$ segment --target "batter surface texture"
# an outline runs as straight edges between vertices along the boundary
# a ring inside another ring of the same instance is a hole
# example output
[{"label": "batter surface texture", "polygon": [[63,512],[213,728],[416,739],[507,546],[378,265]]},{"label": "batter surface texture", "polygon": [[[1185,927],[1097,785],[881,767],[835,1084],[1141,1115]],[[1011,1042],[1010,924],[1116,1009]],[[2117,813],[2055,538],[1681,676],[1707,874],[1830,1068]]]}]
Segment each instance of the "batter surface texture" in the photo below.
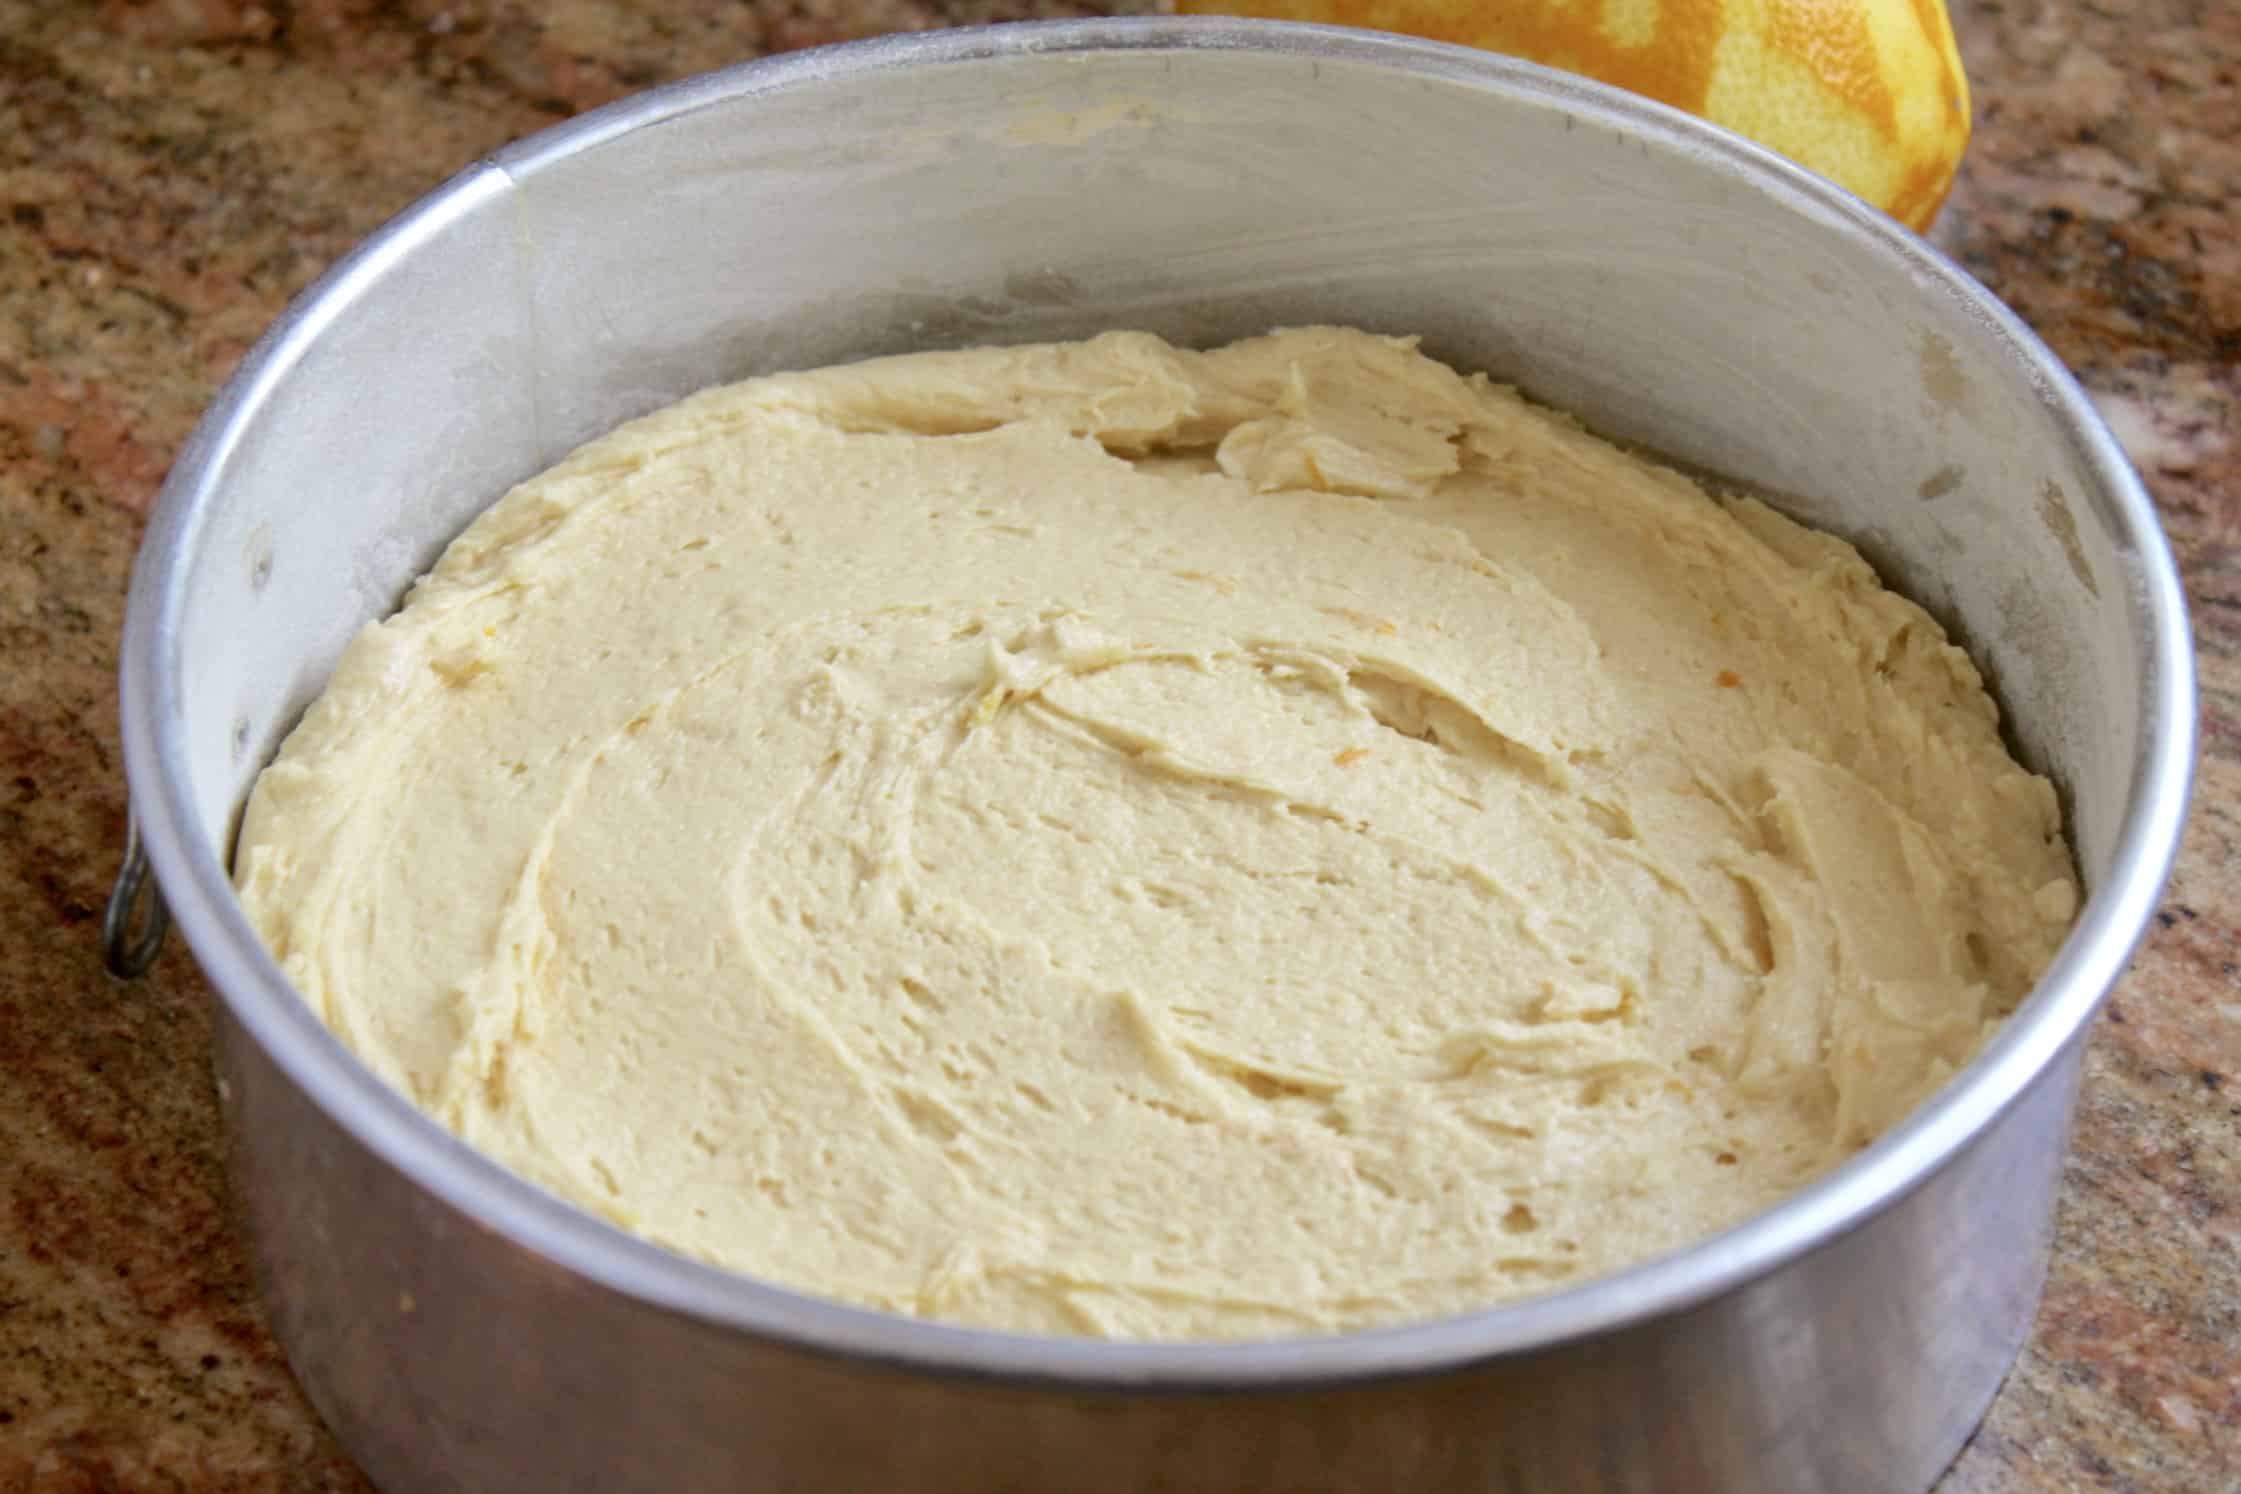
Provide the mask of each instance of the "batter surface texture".
[{"label": "batter surface texture", "polygon": [[1315,327],[1196,354],[1135,333],[1078,344],[910,356],[720,387],[621,428],[507,495],[457,540],[396,616],[366,629],[251,798],[237,862],[244,903],[312,1007],[375,1070],[471,1143],[552,1191],[684,1253],[855,1304],[1027,1331],[1173,1339],[1299,1334],[1421,1318],[1540,1291],[1686,1244],[1771,1204],[1879,1134],[1968,1058],[2049,961],[2077,902],[2052,790],[2009,759],[1976,669],[1846,545],[1640,460],[1402,341]]}]

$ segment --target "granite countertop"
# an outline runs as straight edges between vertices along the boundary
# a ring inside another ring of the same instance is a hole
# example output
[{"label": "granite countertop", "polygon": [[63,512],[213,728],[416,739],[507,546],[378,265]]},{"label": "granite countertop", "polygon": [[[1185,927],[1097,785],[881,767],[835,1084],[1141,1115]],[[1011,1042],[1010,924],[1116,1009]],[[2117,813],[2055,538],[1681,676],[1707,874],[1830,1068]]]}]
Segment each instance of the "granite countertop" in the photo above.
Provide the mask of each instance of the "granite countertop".
[{"label": "granite countertop", "polygon": [[[224,1206],[206,988],[176,940],[148,980],[122,985],[102,973],[95,933],[125,827],[112,673],[128,567],[165,467],[227,372],[293,293],[373,227],[481,151],[647,84],[755,55],[895,28],[1075,11],[1067,0],[656,0],[630,8],[573,0],[0,0],[0,1206],[0,1490],[365,1489],[300,1395],[264,1326]],[[2241,1489],[2241,666],[2241,8],[2226,0],[1955,0],[1980,120],[1963,180],[1934,237],[2039,331],[2091,389],[2156,495],[2190,589],[2202,669],[2203,755],[2192,828],[2157,924],[2093,1035],[2045,1304],[2016,1371],[1940,1491]]]}]

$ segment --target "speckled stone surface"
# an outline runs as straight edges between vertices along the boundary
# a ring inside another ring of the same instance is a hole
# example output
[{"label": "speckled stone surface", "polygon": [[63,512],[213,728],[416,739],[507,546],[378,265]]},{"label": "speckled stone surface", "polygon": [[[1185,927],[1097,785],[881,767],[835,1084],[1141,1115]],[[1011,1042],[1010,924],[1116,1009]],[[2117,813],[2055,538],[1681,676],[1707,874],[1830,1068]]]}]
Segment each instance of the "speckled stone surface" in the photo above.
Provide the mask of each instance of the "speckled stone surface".
[{"label": "speckled stone surface", "polygon": [[[488,147],[650,83],[758,54],[887,29],[1071,11],[1069,0],[650,0],[634,7],[513,0],[0,0],[0,1490],[364,1489],[301,1397],[263,1326],[226,1213],[207,1051],[209,994],[176,943],[149,980],[122,986],[102,974],[94,934],[124,828],[112,674],[126,573],[166,464],[227,371],[292,293],[380,221]],[[2031,1345],[1941,1494],[2084,1489],[2217,1491],[2241,1488],[2241,569],[2241,11],[2226,0],[1957,0],[1981,121],[1963,181],[1935,237],[2044,335],[2094,392],[2155,493],[2186,572],[2203,666],[2204,751],[2193,828],[2157,925],[2095,1034],[2062,1201],[2052,1279]]]}]

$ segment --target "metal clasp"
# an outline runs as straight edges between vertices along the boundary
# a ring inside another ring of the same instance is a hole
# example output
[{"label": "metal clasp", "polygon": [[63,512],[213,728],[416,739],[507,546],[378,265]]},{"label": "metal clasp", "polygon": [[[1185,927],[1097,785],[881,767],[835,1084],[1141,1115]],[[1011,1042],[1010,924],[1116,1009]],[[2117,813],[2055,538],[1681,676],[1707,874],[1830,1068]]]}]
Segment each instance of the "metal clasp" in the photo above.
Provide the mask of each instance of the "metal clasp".
[{"label": "metal clasp", "polygon": [[157,959],[171,922],[160,888],[153,879],[141,845],[136,817],[129,812],[125,854],[106,908],[102,929],[104,961],[110,973],[125,980],[144,975]]}]

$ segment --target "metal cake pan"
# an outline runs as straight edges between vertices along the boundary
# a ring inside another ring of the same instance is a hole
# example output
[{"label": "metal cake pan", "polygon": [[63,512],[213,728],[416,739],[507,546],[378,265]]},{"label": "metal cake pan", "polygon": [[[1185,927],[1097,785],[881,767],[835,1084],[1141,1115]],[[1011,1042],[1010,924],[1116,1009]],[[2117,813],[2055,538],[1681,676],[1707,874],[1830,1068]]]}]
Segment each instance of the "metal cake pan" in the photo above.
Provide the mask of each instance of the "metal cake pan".
[{"label": "metal cake pan", "polygon": [[[1926,1488],[1968,1435],[2025,1336],[2038,1295],[2084,1031],[2151,914],[2180,830],[2192,754],[2193,688],[2185,609],[2151,503],[2082,392],[2012,314],[1918,238],[1835,188],[1707,124],[1605,88],[1490,54],[1361,33],[1237,21],[1063,23],[905,36],[753,63],[633,98],[532,137],[469,169],[379,232],[300,298],[243,363],[172,469],[137,564],[122,657],[123,739],[139,840],[168,908],[219,995],[217,1066],[241,1202],[271,1319],[315,1405],[373,1478],[388,1490],[989,1489],[1900,1491]],[[551,1198],[460,1144],[360,1066],[297,998],[241,917],[226,868],[246,787],[360,624],[382,614],[481,505],[599,431],[718,379],[908,348],[1068,337],[1128,325],[1200,345],[1312,320],[1423,334],[1436,356],[1512,380],[1609,434],[1772,493],[1796,517],[1845,535],[1970,646],[1998,691],[2018,752],[2060,786],[2089,900],[2053,967],[1985,1053],[1900,1128],[1782,1205],[1696,1247],[1538,1299],[1438,1321],[1338,1336],[1235,1344],[1122,1344],[1003,1335],[842,1307],[678,1258]]]}]

